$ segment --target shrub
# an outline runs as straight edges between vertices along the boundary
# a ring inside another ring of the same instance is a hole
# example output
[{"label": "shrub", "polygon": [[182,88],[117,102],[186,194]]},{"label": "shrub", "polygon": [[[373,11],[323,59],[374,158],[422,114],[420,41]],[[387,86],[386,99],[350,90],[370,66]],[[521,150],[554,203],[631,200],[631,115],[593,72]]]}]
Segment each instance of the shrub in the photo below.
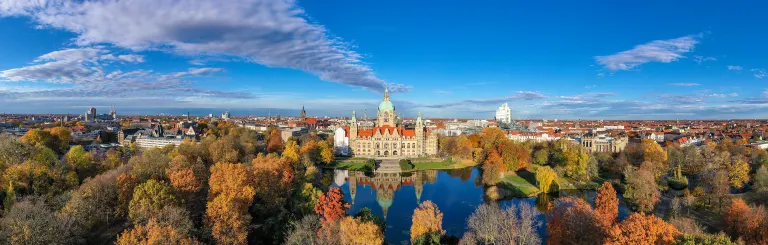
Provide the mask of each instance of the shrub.
[{"label": "shrub", "polygon": [[688,184],[688,179],[684,176],[680,178],[672,177],[671,176],[668,180],[668,186],[673,189],[676,190],[683,190],[687,188]]},{"label": "shrub", "polygon": [[406,159],[401,159],[399,162],[399,163],[401,170],[412,170],[414,167],[410,160]]}]

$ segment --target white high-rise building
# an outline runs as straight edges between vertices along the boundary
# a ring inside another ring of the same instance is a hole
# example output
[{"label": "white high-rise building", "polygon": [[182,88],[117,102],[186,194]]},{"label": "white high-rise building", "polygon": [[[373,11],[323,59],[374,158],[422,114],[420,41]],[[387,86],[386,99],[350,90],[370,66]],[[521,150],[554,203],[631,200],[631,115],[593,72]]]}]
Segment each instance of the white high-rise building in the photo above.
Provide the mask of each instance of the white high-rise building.
[{"label": "white high-rise building", "polygon": [[500,123],[506,123],[508,124],[512,122],[512,117],[511,110],[506,102],[497,109],[496,114],[496,121]]},{"label": "white high-rise building", "polygon": [[85,121],[88,122],[94,122],[96,117],[96,109],[93,107],[91,107],[85,114]]}]

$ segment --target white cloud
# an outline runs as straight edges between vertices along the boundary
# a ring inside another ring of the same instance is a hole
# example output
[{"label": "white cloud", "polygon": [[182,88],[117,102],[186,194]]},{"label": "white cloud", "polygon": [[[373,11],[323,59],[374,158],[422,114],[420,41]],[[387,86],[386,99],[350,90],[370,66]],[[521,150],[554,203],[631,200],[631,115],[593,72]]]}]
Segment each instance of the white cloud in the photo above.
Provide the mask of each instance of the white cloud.
[{"label": "white cloud", "polygon": [[184,55],[230,56],[241,58],[270,67],[281,67],[301,70],[315,75],[324,80],[383,92],[384,86],[407,89],[407,85],[390,84],[376,76],[369,65],[361,61],[362,55],[352,50],[352,45],[334,36],[323,26],[309,21],[304,10],[297,6],[295,0],[250,0],[208,1],[188,0],[166,1],[147,0],[117,1],[106,0],[78,1],[53,0],[48,1],[7,0],[0,2],[0,16],[28,16],[43,27],[47,27],[67,30],[76,34],[75,43],[82,46],[98,44],[109,44],[137,51],[144,50],[159,50]]},{"label": "white cloud", "polygon": [[695,83],[672,83],[674,84],[670,84],[670,86],[685,87],[701,86],[699,85],[701,84]]},{"label": "white cloud", "polygon": [[759,79],[761,79],[765,77],[766,75],[766,71],[763,69],[750,69],[750,71],[752,71],[754,76]]},{"label": "white cloud", "polygon": [[728,71],[729,70],[740,71],[744,68],[742,66],[738,66],[731,65],[727,66]]},{"label": "white cloud", "polygon": [[441,94],[446,95],[452,94],[454,93],[450,91],[440,90],[439,89],[437,90],[432,91],[437,94]]},{"label": "white cloud", "polygon": [[700,66],[703,62],[710,61],[716,61],[716,58],[712,57],[708,57],[696,55],[695,57],[694,55],[694,59]]},{"label": "white cloud", "polygon": [[596,61],[605,68],[612,71],[621,70],[630,70],[648,62],[656,62],[669,63],[686,57],[682,54],[690,52],[694,49],[695,45],[699,43],[698,39],[702,35],[690,35],[682,37],[668,40],[656,40],[645,44],[637,45],[632,49],[624,51],[611,55],[595,57]]}]

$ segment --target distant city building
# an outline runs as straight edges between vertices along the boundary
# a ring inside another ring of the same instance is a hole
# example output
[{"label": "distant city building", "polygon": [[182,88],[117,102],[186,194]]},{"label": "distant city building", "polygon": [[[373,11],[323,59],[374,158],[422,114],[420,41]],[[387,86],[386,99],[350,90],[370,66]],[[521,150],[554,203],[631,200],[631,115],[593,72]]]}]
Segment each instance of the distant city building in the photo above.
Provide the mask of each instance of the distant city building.
[{"label": "distant city building", "polygon": [[96,109],[93,107],[91,107],[85,114],[85,120],[83,121],[90,122],[94,122],[96,118]]},{"label": "distant city building", "polygon": [[231,115],[229,111],[227,111],[221,115],[221,119],[225,121],[229,120],[231,117]]},{"label": "distant city building", "polygon": [[510,124],[512,121],[512,117],[511,110],[506,102],[497,109],[496,114],[496,121],[499,123],[503,123]]},{"label": "distant city building", "polygon": [[350,155],[349,154],[349,137],[346,136],[346,130],[342,127],[338,127],[334,132],[334,141],[335,151],[337,155],[346,156]]},{"label": "distant city building", "polygon": [[510,140],[514,141],[523,142],[527,141],[544,142],[554,141],[562,138],[558,135],[551,135],[547,133],[529,132],[519,132],[515,131],[511,132],[507,135]]}]

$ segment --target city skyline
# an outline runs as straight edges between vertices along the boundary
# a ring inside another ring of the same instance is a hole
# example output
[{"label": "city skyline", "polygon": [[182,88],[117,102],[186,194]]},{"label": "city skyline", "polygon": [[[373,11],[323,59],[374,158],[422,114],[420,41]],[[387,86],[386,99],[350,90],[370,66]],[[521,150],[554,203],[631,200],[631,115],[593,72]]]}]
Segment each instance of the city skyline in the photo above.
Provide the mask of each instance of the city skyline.
[{"label": "city skyline", "polygon": [[392,93],[392,100],[406,118],[415,118],[418,112],[437,118],[492,118],[498,106],[508,102],[514,119],[733,119],[768,118],[768,88],[765,84],[767,46],[768,36],[758,31],[767,18],[761,12],[768,4],[760,2],[713,3],[652,1],[639,6],[629,3],[604,2],[559,4],[502,2],[466,3],[452,0],[441,4],[340,1],[326,3],[312,2],[247,0],[218,3],[203,1],[91,1],[87,4],[64,1],[35,2],[10,0],[0,4],[0,113],[62,113],[81,114],[92,106],[103,113],[113,104],[120,114],[215,114],[230,110],[234,116],[278,114],[295,117],[305,105],[309,116],[351,116],[351,111],[374,113],[386,86]]}]

